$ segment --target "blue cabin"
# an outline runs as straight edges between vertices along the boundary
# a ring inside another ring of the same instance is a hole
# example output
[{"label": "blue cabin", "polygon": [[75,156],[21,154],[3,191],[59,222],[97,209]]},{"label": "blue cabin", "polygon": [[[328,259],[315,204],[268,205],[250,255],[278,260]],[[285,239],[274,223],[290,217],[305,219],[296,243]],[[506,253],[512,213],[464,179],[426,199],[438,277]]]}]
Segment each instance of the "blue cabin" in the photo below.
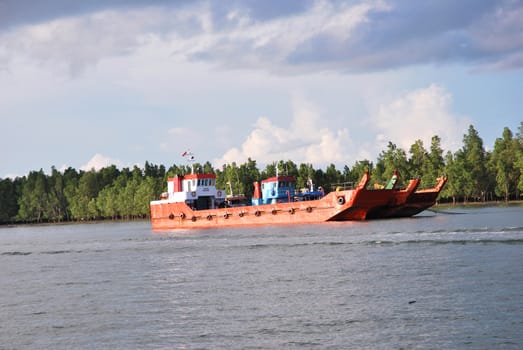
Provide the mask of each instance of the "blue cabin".
[{"label": "blue cabin", "polygon": [[255,182],[255,191],[252,200],[252,205],[268,204],[272,204],[290,202],[294,201],[296,181],[292,176],[275,176],[261,181],[261,189],[258,182]]}]

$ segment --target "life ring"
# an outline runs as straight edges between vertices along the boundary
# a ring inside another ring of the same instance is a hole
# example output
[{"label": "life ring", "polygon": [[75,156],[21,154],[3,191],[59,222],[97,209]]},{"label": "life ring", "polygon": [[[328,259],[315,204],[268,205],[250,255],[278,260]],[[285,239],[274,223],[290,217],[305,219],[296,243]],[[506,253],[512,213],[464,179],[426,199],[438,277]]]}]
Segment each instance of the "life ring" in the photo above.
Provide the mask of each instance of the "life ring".
[{"label": "life ring", "polygon": [[255,216],[257,216],[257,217],[261,215],[261,212],[257,210],[256,212],[255,210]]},{"label": "life ring", "polygon": [[270,212],[274,215],[278,214],[277,213],[277,211],[278,210],[274,209]]},{"label": "life ring", "polygon": [[217,193],[217,197],[221,197],[222,193],[221,190],[218,190]]},{"label": "life ring", "polygon": [[207,220],[212,220],[212,215],[207,215]]},{"label": "life ring", "polygon": [[294,214],[295,213],[295,209],[293,208],[291,208],[287,211],[291,214]]},{"label": "life ring", "polygon": [[196,197],[196,192],[194,191],[191,192],[192,197]]},{"label": "life ring", "polygon": [[337,201],[339,205],[341,205],[345,204],[345,198],[342,196],[341,196],[337,198]]},{"label": "life ring", "polygon": [[238,217],[243,217],[244,216],[244,212],[240,212],[238,215],[240,216]]},{"label": "life ring", "polygon": [[223,217],[226,219],[228,219],[229,215],[230,214],[226,213],[222,215],[224,216]]},{"label": "life ring", "polygon": [[169,217],[169,219],[173,220],[175,216],[173,213],[170,213],[168,217]]},{"label": "life ring", "polygon": [[306,210],[308,213],[312,212],[312,206],[311,208],[310,206],[306,208]]},{"label": "life ring", "polygon": [[180,216],[181,219],[185,219],[186,216],[185,213],[181,213]]}]

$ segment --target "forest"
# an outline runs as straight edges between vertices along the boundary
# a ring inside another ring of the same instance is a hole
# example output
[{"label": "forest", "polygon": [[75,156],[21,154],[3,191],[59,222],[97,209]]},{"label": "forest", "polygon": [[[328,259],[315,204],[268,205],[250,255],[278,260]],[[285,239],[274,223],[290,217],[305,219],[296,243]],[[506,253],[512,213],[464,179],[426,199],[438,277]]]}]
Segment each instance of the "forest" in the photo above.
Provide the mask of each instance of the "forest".
[{"label": "forest", "polygon": [[[192,164],[197,171],[215,173],[217,177],[217,188],[224,189],[229,193],[251,195],[253,191],[253,182],[278,174],[286,174],[296,177],[298,188],[305,187],[308,179],[312,179],[315,185],[323,187],[327,192],[335,189],[336,184],[358,181],[367,169],[371,172],[372,183],[386,184],[395,169],[399,171],[404,186],[408,179],[420,176],[422,189],[434,186],[438,177],[446,175],[449,179],[439,198],[439,202],[459,203],[520,200],[523,184],[523,121],[515,134],[506,126],[490,152],[485,150],[483,141],[474,127],[470,125],[467,133],[463,135],[462,147],[454,153],[442,150],[440,137],[434,135],[428,148],[418,139],[407,151],[390,142],[374,162],[367,160],[358,160],[351,166],[346,165],[340,170],[332,163],[325,169],[315,169],[312,164],[296,164],[290,160],[275,162],[260,170],[255,160],[249,159],[244,164],[226,164],[220,169],[214,169],[210,162]],[[149,201],[159,198],[161,193],[166,191],[166,179],[177,174],[183,175],[191,172],[191,164],[155,165],[146,161],[143,168],[137,167],[119,169],[114,165],[97,170],[79,171],[70,167],[62,172],[53,167],[48,175],[43,170],[33,171],[23,177],[0,179],[0,224],[62,222],[92,220],[121,220],[144,219],[149,218]]]}]

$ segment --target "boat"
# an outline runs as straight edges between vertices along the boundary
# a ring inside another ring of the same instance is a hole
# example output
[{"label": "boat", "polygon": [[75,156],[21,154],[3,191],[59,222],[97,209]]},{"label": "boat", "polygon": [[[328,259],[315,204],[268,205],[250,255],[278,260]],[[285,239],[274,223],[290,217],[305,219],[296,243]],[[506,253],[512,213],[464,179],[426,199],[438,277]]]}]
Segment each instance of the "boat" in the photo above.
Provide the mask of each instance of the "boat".
[{"label": "boat", "polygon": [[391,218],[408,217],[416,215],[436,204],[436,200],[439,194],[448,180],[448,176],[442,176],[437,179],[437,184],[433,187],[414,191],[406,196],[405,202],[397,207],[392,209],[386,213],[382,214],[382,218]]},{"label": "boat", "polygon": [[183,176],[177,176],[168,179],[168,192],[163,194],[160,200],[151,201],[151,222],[154,230],[162,230],[178,228],[201,228],[250,225],[315,223],[340,220],[344,212],[351,209],[355,200],[362,189],[368,183],[369,175],[367,171],[356,188],[328,193],[317,199],[311,199],[314,194],[302,195],[295,192],[296,180],[291,176],[275,176],[254,184],[255,190],[251,205],[227,206],[225,191],[216,188],[216,174],[190,174]]},{"label": "boat", "polygon": [[244,195],[226,195],[224,190],[216,189],[216,174],[189,174],[184,176],[178,175],[168,179],[168,191],[163,193],[160,200],[150,201],[152,227],[155,230],[220,227],[277,224],[301,224],[334,221],[364,220],[397,217],[412,216],[434,204],[436,199],[446,180],[440,181],[436,187],[432,189],[415,191],[419,185],[419,179],[411,180],[406,188],[402,189],[397,188],[399,175],[396,171],[386,187],[375,189],[369,189],[370,173],[366,171],[357,185],[349,188],[338,188],[334,191],[326,194],[321,188],[315,188],[310,180],[309,187],[297,192],[295,179],[290,176],[276,176],[254,183],[254,192],[250,205]]}]

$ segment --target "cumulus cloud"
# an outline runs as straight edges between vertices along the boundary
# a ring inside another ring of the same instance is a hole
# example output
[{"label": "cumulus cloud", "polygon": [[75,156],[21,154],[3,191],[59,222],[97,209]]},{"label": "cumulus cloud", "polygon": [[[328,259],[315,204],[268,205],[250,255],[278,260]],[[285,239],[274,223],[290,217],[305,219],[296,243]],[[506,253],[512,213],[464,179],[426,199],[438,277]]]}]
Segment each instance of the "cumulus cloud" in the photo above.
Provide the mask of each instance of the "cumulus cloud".
[{"label": "cumulus cloud", "polygon": [[105,167],[107,167],[113,165],[117,165],[115,166],[120,167],[122,166],[122,162],[118,160],[105,156],[101,154],[97,153],[84,165],[81,166],[80,169],[85,171],[89,171],[93,169],[97,171]]},{"label": "cumulus cloud", "polygon": [[432,136],[437,135],[442,139],[442,149],[454,151],[458,149],[461,143],[462,136],[470,123],[469,117],[454,115],[451,110],[452,98],[449,92],[440,86],[433,84],[428,87],[408,92],[387,104],[381,105],[376,113],[372,118],[372,123],[377,133],[376,142],[383,151],[389,141],[408,151],[413,143],[418,139],[422,140],[426,148],[430,147]]},{"label": "cumulus cloud", "polygon": [[244,162],[249,158],[254,159],[259,162],[265,164],[280,160],[291,160],[297,163],[311,163],[321,167],[331,163],[338,164],[346,164],[354,154],[352,143],[348,130],[344,128],[334,131],[322,123],[322,113],[316,106],[300,97],[293,97],[293,116],[289,125],[277,125],[267,117],[260,117],[256,122],[253,129],[246,138],[241,147],[235,147],[228,150],[221,158],[214,161],[217,166],[234,162],[240,163]]}]

